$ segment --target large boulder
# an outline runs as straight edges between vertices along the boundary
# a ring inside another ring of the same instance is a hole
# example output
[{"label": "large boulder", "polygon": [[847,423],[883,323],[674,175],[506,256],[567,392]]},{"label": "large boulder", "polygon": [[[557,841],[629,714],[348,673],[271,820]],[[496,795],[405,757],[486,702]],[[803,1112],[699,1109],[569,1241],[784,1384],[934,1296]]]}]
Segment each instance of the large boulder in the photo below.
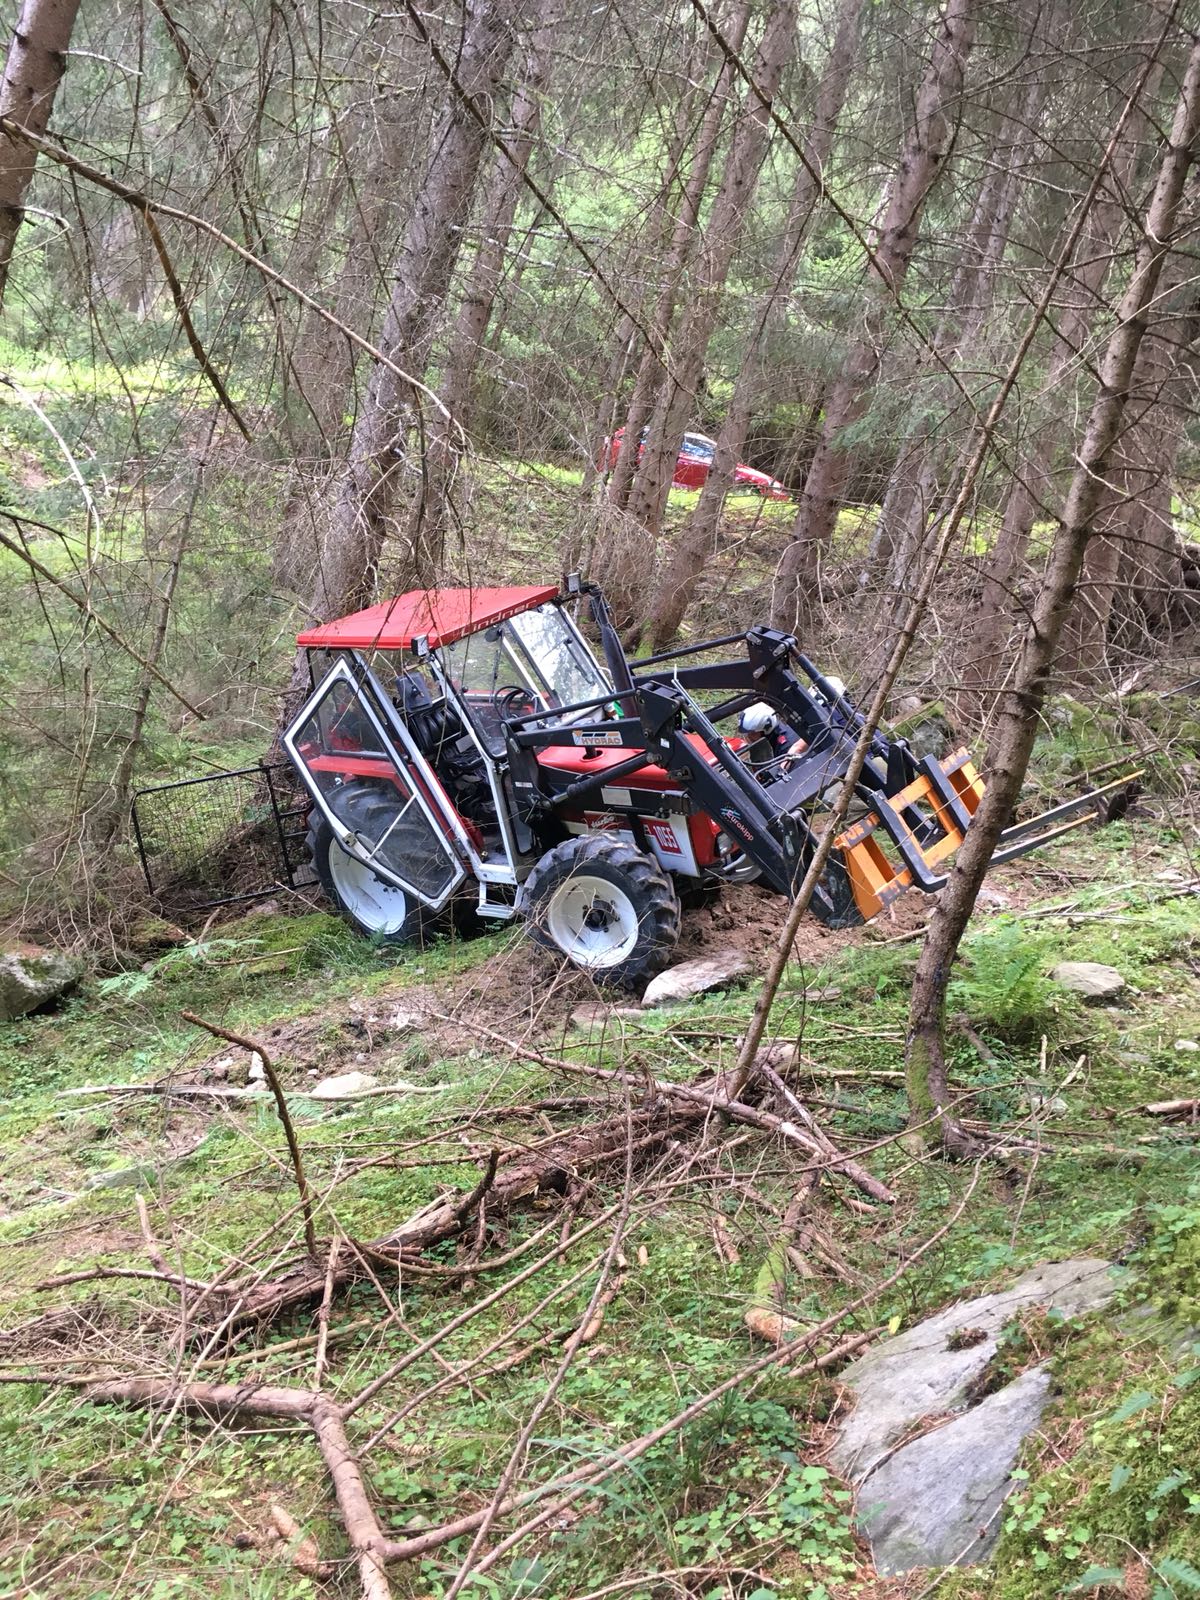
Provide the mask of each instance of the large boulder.
[{"label": "large boulder", "polygon": [[1053,981],[1089,1002],[1097,1002],[1114,999],[1126,986],[1126,980],[1115,968],[1099,963],[1080,961],[1066,961],[1054,966],[1050,975]]},{"label": "large boulder", "polygon": [[892,732],[906,739],[913,754],[919,759],[929,754],[940,760],[953,747],[954,733],[941,701],[927,703],[914,696],[906,696],[897,704],[898,720],[893,720],[891,726]]},{"label": "large boulder", "polygon": [[875,1568],[882,1575],[902,1573],[916,1567],[970,1565],[986,1558],[1000,1532],[999,1510],[1009,1493],[1011,1473],[1023,1438],[1038,1425],[1048,1395],[1051,1377],[1043,1365],[1032,1368],[947,1425],[936,1428],[890,1455],[861,1485],[858,1496],[860,1525],[870,1541]]},{"label": "large boulder", "polygon": [[970,1563],[984,1558],[1000,1532],[996,1511],[1011,1488],[1011,1471],[1021,1441],[1039,1420],[1049,1384],[1045,1372],[1036,1368],[973,1404],[974,1392],[997,1351],[1001,1331],[1018,1313],[1038,1305],[1072,1317],[1103,1306],[1118,1289],[1118,1277],[1107,1262],[1091,1257],[1034,1267],[1006,1289],[952,1306],[866,1353],[840,1376],[856,1402],[828,1457],[833,1468],[858,1486],[859,1528],[870,1538],[878,1570],[891,1574],[915,1567]]},{"label": "large boulder", "polygon": [[753,965],[746,953],[731,948],[678,964],[655,977],[644,992],[641,1003],[646,1007],[656,1007],[680,1003],[688,999],[741,982],[753,972]]},{"label": "large boulder", "polygon": [[1001,1330],[1017,1313],[1039,1304],[1072,1316],[1105,1304],[1117,1287],[1108,1262],[1093,1258],[1081,1258],[1058,1263],[1046,1263],[1022,1275],[1009,1288],[953,1305],[869,1351],[846,1369],[840,1380],[855,1393],[856,1404],[829,1456],[836,1471],[859,1482],[912,1426],[926,1416],[952,1411],[965,1403],[969,1389],[995,1355]]},{"label": "large boulder", "polygon": [[27,946],[0,953],[0,1020],[11,1021],[51,1004],[71,991],[84,975],[85,965],[79,958],[62,953]]}]

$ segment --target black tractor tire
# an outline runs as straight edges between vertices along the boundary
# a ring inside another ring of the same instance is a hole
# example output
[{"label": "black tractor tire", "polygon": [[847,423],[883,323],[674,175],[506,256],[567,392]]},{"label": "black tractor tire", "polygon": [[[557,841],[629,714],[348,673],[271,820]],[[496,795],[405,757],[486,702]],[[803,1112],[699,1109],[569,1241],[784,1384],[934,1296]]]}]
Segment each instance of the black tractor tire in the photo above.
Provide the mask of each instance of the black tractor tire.
[{"label": "black tractor tire", "polygon": [[682,930],[679,901],[671,880],[653,857],[622,841],[601,836],[572,837],[543,855],[525,882],[521,903],[533,938],[544,947],[554,949],[588,973],[598,985],[627,989],[639,987],[667,965]]},{"label": "black tractor tire", "polygon": [[719,880],[711,878],[699,878],[681,875],[674,875],[673,880],[681,908],[685,911],[706,909],[718,903],[721,896],[722,885]]},{"label": "black tractor tire", "polygon": [[[316,807],[310,814],[307,842],[321,887],[343,917],[362,936],[376,943],[401,944],[413,943],[432,930],[433,914],[416,898],[384,880],[342,848],[324,814]],[[339,808],[350,828],[372,835],[380,832],[380,812],[392,813],[393,805],[382,786],[368,778],[347,784],[339,793]]]}]

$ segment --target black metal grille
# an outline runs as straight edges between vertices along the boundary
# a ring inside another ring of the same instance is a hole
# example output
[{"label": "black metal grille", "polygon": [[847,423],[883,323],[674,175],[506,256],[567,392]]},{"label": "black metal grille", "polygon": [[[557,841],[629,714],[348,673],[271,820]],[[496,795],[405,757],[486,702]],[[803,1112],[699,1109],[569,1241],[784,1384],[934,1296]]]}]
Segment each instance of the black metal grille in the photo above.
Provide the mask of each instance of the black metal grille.
[{"label": "black metal grille", "polygon": [[143,869],[151,894],[176,916],[318,883],[304,847],[305,819],[310,805],[289,762],[260,765],[144,789],[135,794],[133,824]]}]

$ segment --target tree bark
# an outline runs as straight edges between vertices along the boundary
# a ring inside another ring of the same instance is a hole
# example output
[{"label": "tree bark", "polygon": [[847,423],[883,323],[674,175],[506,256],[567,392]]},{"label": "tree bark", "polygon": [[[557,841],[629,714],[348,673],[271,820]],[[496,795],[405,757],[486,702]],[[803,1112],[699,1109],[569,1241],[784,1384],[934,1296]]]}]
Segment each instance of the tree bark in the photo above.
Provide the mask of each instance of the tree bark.
[{"label": "tree bark", "polygon": [[[434,130],[427,165],[395,263],[391,299],[379,343],[386,357],[414,376],[423,374],[449,287],[478,174],[492,109],[511,48],[511,28],[494,0],[470,0],[455,70],[461,93],[451,86],[445,112]],[[370,596],[388,535],[402,525],[400,512],[412,488],[407,435],[413,419],[410,390],[389,366],[374,367],[351,438],[349,460],[337,492],[312,591],[311,612],[324,620],[364,603]],[[401,562],[413,577],[421,577],[402,553]],[[480,116],[474,115],[463,97],[472,101]]]},{"label": "tree bark", "polygon": [[[1005,254],[1022,182],[1022,173],[1031,155],[1051,82],[1044,72],[1032,81],[1018,105],[1000,120],[992,146],[994,163],[981,188],[947,296],[947,309],[933,336],[933,350],[925,353],[916,381],[934,383],[939,365],[956,367],[967,348],[975,352],[970,364],[978,369],[983,363],[978,351],[992,303],[995,274]],[[858,582],[861,590],[878,581],[893,607],[904,608],[906,588],[925,530],[944,501],[946,460],[951,432],[960,415],[961,397],[956,390],[948,397],[949,411],[921,422],[920,431],[908,441],[897,465],[900,482],[885,495],[867,564]]]},{"label": "tree bark", "polygon": [[988,786],[932,919],[913,983],[906,1049],[906,1071],[910,1121],[915,1125],[937,1117],[945,1146],[960,1154],[967,1142],[949,1110],[944,1038],[945,1000],[953,962],[999,837],[1009,820],[1025,776],[1050,675],[1102,499],[1108,468],[1126,411],[1135,365],[1166,258],[1179,223],[1180,203],[1200,132],[1200,44],[1195,45],[1189,58],[1174,122],[1146,218],[1130,281],[1118,309],[1117,323],[1103,356],[1098,385],[1057,532],[986,761]]},{"label": "tree bark", "polygon": [[[1058,411],[1022,453],[1020,468],[1008,492],[999,531],[988,560],[968,647],[970,654],[962,663],[963,700],[968,706],[992,687],[996,662],[1007,656],[1014,615],[1014,590],[1039,510],[1046,514],[1056,498],[1055,458],[1060,430]],[[1124,214],[1123,196],[1133,189],[1138,162],[1138,122],[1132,118],[1102,197],[1093,209],[1077,253],[1078,264],[1072,276],[1072,295],[1060,317],[1043,387],[1047,396],[1058,397],[1076,369],[1092,323],[1101,304],[1101,292],[1114,258],[1114,245]],[[1150,100],[1161,77],[1161,64],[1155,64],[1143,90],[1143,101]]]},{"label": "tree bark", "polygon": [[527,53],[524,75],[513,101],[504,141],[508,154],[496,152],[488,191],[479,225],[480,240],[455,321],[444,366],[445,375],[438,393],[451,419],[438,415],[430,419],[424,479],[414,511],[408,539],[419,568],[438,571],[449,517],[449,496],[461,453],[460,442],[468,422],[472,385],[504,274],[522,183],[538,134],[550,62],[553,28],[544,25],[534,34]]},{"label": "tree bark", "polygon": [[1200,309],[1190,277],[1190,258],[1179,251],[1163,270],[1175,280],[1169,289],[1162,288],[1137,359],[1126,422],[1109,475],[1101,534],[1090,542],[1078,593],[1068,624],[1069,647],[1076,669],[1083,674],[1104,673],[1110,640],[1133,628],[1156,629],[1166,621],[1171,594],[1182,582],[1179,548],[1170,513],[1171,481],[1189,410],[1184,388],[1190,389],[1193,375],[1187,368],[1190,351],[1200,331]]},{"label": "tree bark", "polygon": [[877,378],[886,307],[903,283],[916,245],[923,211],[949,147],[952,131],[949,110],[961,92],[966,61],[973,38],[973,0],[946,0],[928,69],[917,98],[914,119],[903,148],[887,202],[865,288],[868,303],[861,334],[851,342],[840,373],[827,394],[823,431],[802,492],[790,541],[780,560],[772,610],[774,624],[791,631],[817,600],[825,557],[832,541],[842,497],[850,473],[851,457],[843,442],[844,430],[864,413]]},{"label": "tree bark", "polygon": [[[10,43],[0,87],[0,116],[6,116],[39,137],[46,132],[58,88],[66,67],[69,43],[80,0],[25,0]],[[2,307],[16,239],[23,219],[23,204],[35,168],[36,152],[30,145],[0,134],[0,303]]]},{"label": "tree bark", "polygon": [[[683,276],[694,252],[698,235],[698,220],[730,94],[735,69],[728,60],[721,61],[697,134],[669,245],[658,268],[658,288],[649,317],[647,345],[644,349],[625,421],[625,433],[608,484],[608,502],[623,509],[627,503],[637,467],[641,432],[647,425],[664,372],[663,351],[682,286]],[[739,49],[745,35],[750,9],[747,0],[741,0],[732,29],[733,49]]]},{"label": "tree bark", "polygon": [[795,44],[796,20],[794,0],[777,0],[768,16],[751,71],[755,91],[749,89],[733,128],[731,141],[704,241],[704,251],[697,275],[697,287],[672,346],[670,365],[649,430],[646,448],[639,463],[629,504],[629,512],[655,540],[659,534],[678,455],[704,371],[706,352],[716,323],[731,263],[740,243],[768,145],[771,106]]},{"label": "tree bark", "polygon": [[[638,527],[624,517],[638,463],[641,440],[666,375],[667,338],[699,234],[698,221],[735,74],[733,62],[722,59],[697,132],[694,149],[667,250],[661,263],[656,263],[658,286],[647,321],[645,342],[624,421],[624,434],[607,484],[606,503],[612,514],[598,541],[596,565],[617,624],[626,627],[642,610],[639,598],[645,587],[644,559],[646,543]],[[739,0],[730,32],[733,51],[740,50],[750,15],[749,0]]]},{"label": "tree bark", "polygon": [[671,552],[657,589],[650,619],[651,642],[655,652],[667,648],[676,635],[706,567],[717,548],[719,525],[734,471],[744,448],[753,409],[762,384],[762,365],[770,335],[791,290],[806,237],[820,200],[819,175],[829,163],[855,57],[860,17],[866,0],[842,0],[834,39],[817,94],[815,110],[806,141],[807,164],[799,164],[780,247],[773,266],[770,285],[755,306],[728,411],[717,438],[714,461],[698,503]]}]

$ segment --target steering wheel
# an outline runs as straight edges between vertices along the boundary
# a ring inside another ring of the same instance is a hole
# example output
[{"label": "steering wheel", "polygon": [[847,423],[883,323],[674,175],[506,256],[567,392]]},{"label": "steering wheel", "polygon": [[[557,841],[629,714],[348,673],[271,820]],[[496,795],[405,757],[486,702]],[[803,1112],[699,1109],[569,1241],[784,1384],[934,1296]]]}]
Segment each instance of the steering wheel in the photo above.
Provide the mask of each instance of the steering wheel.
[{"label": "steering wheel", "polygon": [[502,685],[492,694],[492,703],[502,720],[507,720],[536,709],[530,691],[523,686]]}]

